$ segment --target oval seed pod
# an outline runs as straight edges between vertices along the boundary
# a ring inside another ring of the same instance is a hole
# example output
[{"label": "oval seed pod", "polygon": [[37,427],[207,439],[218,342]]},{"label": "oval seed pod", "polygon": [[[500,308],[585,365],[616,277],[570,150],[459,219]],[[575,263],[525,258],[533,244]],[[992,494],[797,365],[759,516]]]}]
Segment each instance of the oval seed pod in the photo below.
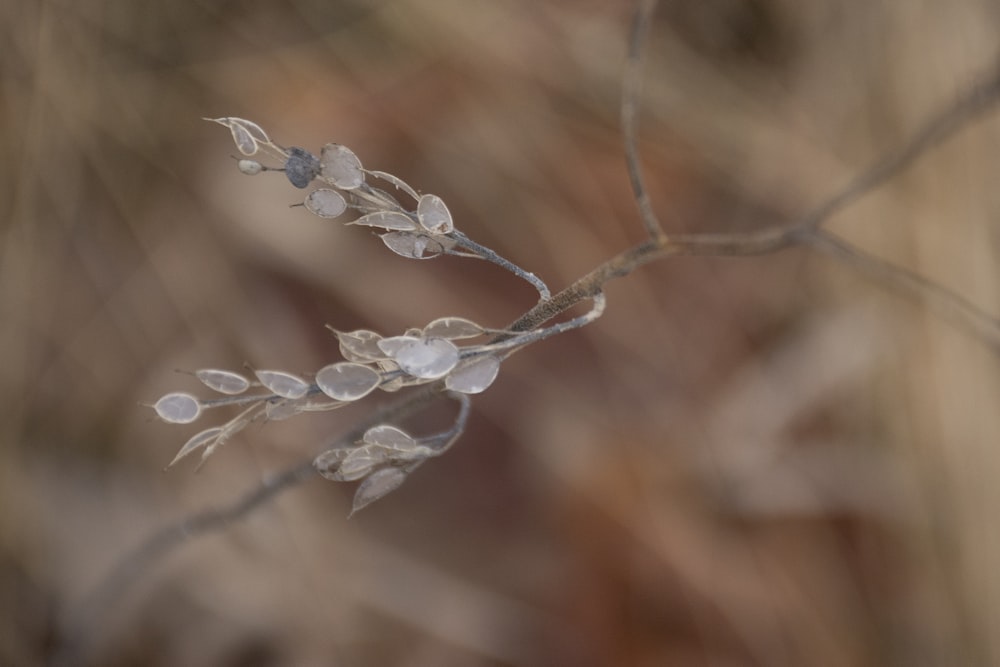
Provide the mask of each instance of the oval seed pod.
[{"label": "oval seed pod", "polygon": [[306,188],[309,184],[320,172],[320,162],[314,155],[304,149],[297,147],[291,147],[287,150],[288,156],[284,169],[287,178],[294,186],[301,189]]},{"label": "oval seed pod", "polygon": [[399,348],[392,356],[402,370],[412,376],[423,379],[437,379],[445,376],[457,365],[460,358],[459,349],[452,343],[444,339],[435,338],[417,340],[406,344]]},{"label": "oval seed pod", "polygon": [[429,259],[437,256],[445,251],[445,246],[441,241],[425,234],[402,231],[396,231],[380,235],[385,246],[400,256],[415,259]]},{"label": "oval seed pod", "polygon": [[242,159],[237,161],[237,165],[240,172],[246,175],[256,175],[265,170],[265,169],[261,163],[254,160]]},{"label": "oval seed pod", "polygon": [[386,358],[386,354],[378,347],[378,342],[384,338],[374,331],[366,330],[357,330],[350,332],[342,332],[331,329],[338,339],[340,352],[347,360],[362,363]]},{"label": "oval seed pod", "polygon": [[204,384],[209,388],[217,392],[229,395],[236,395],[242,393],[248,389],[250,385],[249,380],[241,375],[233,372],[223,370],[211,369],[203,369],[195,372],[195,376]]},{"label": "oval seed pod", "polygon": [[412,231],[418,229],[418,225],[410,217],[403,213],[395,211],[378,211],[372,213],[366,214],[347,224],[376,227],[392,231]]},{"label": "oval seed pod", "polygon": [[404,181],[393,175],[386,172],[378,171],[368,171],[369,174],[387,182],[406,193],[415,201],[419,200],[419,194],[410,186]]},{"label": "oval seed pod", "polygon": [[381,375],[370,367],[360,364],[348,362],[340,362],[323,367],[316,375],[316,382],[320,389],[328,396],[339,401],[351,401],[359,399],[371,392],[381,383]]},{"label": "oval seed pod", "polygon": [[407,474],[399,468],[391,467],[375,471],[360,484],[355,494],[352,505],[351,515],[373,502],[383,497],[400,486],[405,481]]},{"label": "oval seed pod", "polygon": [[422,227],[433,234],[447,234],[454,230],[454,226],[450,212],[442,199],[436,195],[426,194],[419,198],[417,210],[417,217]]},{"label": "oval seed pod", "polygon": [[486,332],[485,328],[468,319],[459,317],[444,317],[434,320],[423,328],[423,335],[427,337],[435,337],[449,339],[451,340],[476,337],[482,335]]},{"label": "oval seed pod", "polygon": [[386,355],[393,358],[403,346],[413,342],[419,341],[420,337],[409,335],[397,336],[382,338],[377,343],[378,348]]},{"label": "oval seed pod", "polygon": [[386,424],[382,424],[368,429],[364,434],[362,438],[364,443],[381,446],[385,448],[403,452],[412,450],[417,444],[416,440],[404,431],[396,427]]},{"label": "oval seed pod", "polygon": [[341,215],[347,209],[347,204],[343,196],[335,190],[320,188],[309,193],[304,202],[304,206],[311,212],[320,217],[327,218],[335,218]]},{"label": "oval seed pod", "polygon": [[272,371],[260,370],[255,372],[256,377],[266,389],[279,396],[284,398],[297,399],[305,396],[309,389],[310,385],[302,379],[294,375],[279,371]]},{"label": "oval seed pod", "polygon": [[490,386],[497,377],[500,365],[500,360],[493,356],[487,356],[480,359],[474,360],[456,370],[446,378],[446,387],[450,390],[465,394],[474,394],[481,393]]},{"label": "oval seed pod", "polygon": [[181,392],[174,392],[163,396],[153,406],[159,417],[168,423],[190,423],[197,419],[201,411],[201,406],[198,400],[192,395]]},{"label": "oval seed pod", "polygon": [[364,182],[365,176],[359,159],[354,152],[342,145],[328,142],[321,151],[320,162],[320,173],[336,187],[347,190],[356,189]]}]

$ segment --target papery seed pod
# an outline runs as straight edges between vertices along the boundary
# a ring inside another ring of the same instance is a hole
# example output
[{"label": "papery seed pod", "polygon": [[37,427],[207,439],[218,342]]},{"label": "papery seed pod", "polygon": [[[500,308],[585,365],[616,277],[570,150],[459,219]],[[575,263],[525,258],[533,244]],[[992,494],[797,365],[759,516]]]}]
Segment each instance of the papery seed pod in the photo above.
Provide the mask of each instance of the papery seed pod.
[{"label": "papery seed pod", "polygon": [[459,317],[443,317],[435,320],[424,327],[422,331],[424,336],[442,338],[452,340],[477,337],[487,332],[485,328],[470,320]]},{"label": "papery seed pod", "polygon": [[229,395],[236,395],[242,393],[248,389],[250,385],[249,380],[241,375],[233,372],[223,370],[211,369],[203,369],[195,372],[195,376],[204,384],[209,388],[217,392]]},{"label": "papery seed pod", "polygon": [[407,475],[405,471],[395,467],[391,467],[375,471],[360,484],[355,494],[352,505],[351,515],[373,502],[383,497],[394,490],[400,487],[405,480]]},{"label": "papery seed pod", "polygon": [[363,435],[362,440],[365,443],[399,451],[408,451],[417,446],[416,440],[404,431],[396,427],[386,424],[382,424],[368,429]]},{"label": "papery seed pod", "polygon": [[351,450],[343,460],[334,476],[339,481],[354,481],[367,475],[376,467],[386,463],[389,458],[388,452],[383,448],[368,446],[360,446]]},{"label": "papery seed pod", "polygon": [[327,218],[335,218],[343,214],[347,207],[347,204],[343,196],[335,190],[322,188],[313,191],[309,193],[304,202],[304,206],[311,212],[320,217]]},{"label": "papery seed pod", "polygon": [[314,155],[304,149],[297,147],[291,147],[287,149],[288,156],[284,168],[285,173],[289,181],[296,187],[301,189],[306,188],[309,184],[320,172],[320,162]]},{"label": "papery seed pod", "polygon": [[297,399],[305,396],[309,389],[309,384],[302,379],[294,375],[280,371],[273,371],[259,370],[254,373],[263,386],[273,393],[281,397],[291,399]]},{"label": "papery seed pod", "polygon": [[386,230],[411,231],[418,229],[417,223],[404,213],[393,211],[378,211],[364,215],[353,221],[346,224],[353,225],[357,225],[381,228]]},{"label": "papery seed pod", "polygon": [[345,146],[333,143],[327,143],[321,151],[320,164],[320,173],[336,187],[346,190],[356,189],[361,186],[364,181],[365,177],[360,161],[356,154]]},{"label": "papery seed pod", "polygon": [[385,246],[400,256],[415,259],[428,259],[438,256],[446,250],[446,245],[444,237],[433,238],[427,234],[403,231],[395,231],[380,235]]},{"label": "papery seed pod", "polygon": [[378,171],[369,171],[368,173],[393,185],[407,194],[417,202],[421,196],[409,185],[404,181],[393,175],[386,172]]},{"label": "papery seed pod", "polygon": [[270,421],[281,421],[293,417],[301,412],[301,406],[297,403],[286,399],[273,402],[267,402],[264,407],[264,414],[266,419]]},{"label": "papery seed pod", "polygon": [[450,212],[442,199],[436,195],[426,194],[421,196],[418,202],[417,213],[418,220],[422,227],[433,234],[447,234],[454,230],[454,226]]},{"label": "papery seed pod", "polygon": [[423,379],[435,379],[443,377],[449,373],[458,363],[460,356],[458,348],[452,342],[439,338],[421,339],[408,343],[395,352],[393,359],[399,364],[401,369],[412,376]]},{"label": "papery seed pod", "polygon": [[341,332],[331,329],[338,339],[341,354],[348,360],[362,363],[386,358],[387,356],[378,346],[378,342],[384,338],[376,332],[365,330],[357,330],[350,332]]},{"label": "papery seed pod", "polygon": [[359,399],[371,392],[381,383],[381,375],[372,368],[361,364],[348,362],[340,362],[323,367],[316,375],[316,382],[320,389],[328,396],[340,401],[351,401]]},{"label": "papery seed pod", "polygon": [[420,340],[420,336],[406,335],[400,336],[386,337],[381,339],[377,342],[377,346],[382,352],[390,357],[394,357],[402,347],[409,344]]},{"label": "papery seed pod", "polygon": [[170,423],[190,423],[197,419],[201,411],[201,405],[195,397],[189,394],[181,392],[174,392],[163,396],[153,406],[160,418]]},{"label": "papery seed pod", "polygon": [[461,366],[447,376],[445,383],[449,390],[465,394],[475,394],[480,393],[489,387],[497,377],[500,365],[500,360],[493,356],[488,356],[473,360]]},{"label": "papery seed pod", "polygon": [[213,427],[200,432],[189,439],[185,444],[178,452],[173,459],[167,466],[167,468],[172,467],[180,460],[194,451],[206,445],[219,437],[226,430],[222,427]]}]

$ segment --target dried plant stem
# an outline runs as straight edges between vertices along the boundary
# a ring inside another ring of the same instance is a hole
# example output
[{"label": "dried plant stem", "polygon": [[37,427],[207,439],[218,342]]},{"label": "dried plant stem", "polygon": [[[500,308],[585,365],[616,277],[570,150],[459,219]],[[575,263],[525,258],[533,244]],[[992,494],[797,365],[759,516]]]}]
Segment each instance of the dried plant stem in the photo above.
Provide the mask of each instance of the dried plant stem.
[{"label": "dried plant stem", "polygon": [[[875,189],[995,105],[1000,95],[1000,71],[996,72],[925,124],[909,142],[854,178],[835,195],[792,224],[746,233],[714,233],[667,236],[653,211],[639,164],[637,125],[641,81],[642,45],[656,4],[655,0],[640,0],[631,35],[623,93],[622,120],[629,177],[648,240],[617,254],[550,298],[548,289],[540,279],[466,238],[457,239],[463,247],[527,280],[537,289],[543,300],[507,327],[510,331],[529,332],[588,298],[602,305],[601,291],[606,284],[650,262],[678,255],[733,256],[762,255],[797,246],[814,249],[956,316],[956,321],[978,338],[1000,351],[1000,322],[956,294],[931,281],[868,254],[820,227],[836,212]],[[108,609],[157,562],[193,538],[217,532],[244,518],[282,492],[315,476],[312,457],[269,479],[228,506],[196,514],[158,532],[122,560],[68,622],[57,664],[65,666],[84,662],[89,644]],[[443,381],[410,392],[375,412],[354,429],[323,448],[329,449],[355,442],[370,426],[399,420],[424,409],[445,392]],[[469,409],[463,404],[462,426]]]}]

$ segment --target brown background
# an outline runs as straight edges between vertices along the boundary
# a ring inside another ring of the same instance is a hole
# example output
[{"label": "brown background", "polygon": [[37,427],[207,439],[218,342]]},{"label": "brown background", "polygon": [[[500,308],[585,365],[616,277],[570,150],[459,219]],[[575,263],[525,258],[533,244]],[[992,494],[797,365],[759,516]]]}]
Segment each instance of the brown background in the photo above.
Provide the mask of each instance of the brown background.
[{"label": "brown background", "polygon": [[[807,251],[755,258],[681,258],[659,263],[609,286],[606,316],[590,328],[531,347],[506,363],[496,384],[476,401],[467,434],[448,456],[423,467],[398,491],[347,521],[352,487],[314,479],[225,532],[187,545],[146,573],[90,636],[99,665],[934,665],[1000,663],[1000,544],[995,516],[1000,494],[1000,363],[987,346],[855,271]],[[128,551],[159,527],[197,510],[231,501],[275,471],[315,453],[385,395],[342,413],[307,416],[246,430],[195,475],[192,464],[161,470],[196,427],[165,426],[139,404],[196,384],[174,369],[261,367],[308,373],[340,357],[323,324],[396,333],[448,314],[502,327],[535,302],[531,289],[485,263],[451,258],[416,263],[393,256],[370,234],[287,207],[302,197],[279,173],[247,178],[236,171],[228,132],[199,118],[231,115],[254,119],[285,145],[347,144],[369,167],[388,171],[447,201],[460,229],[560,287],[642,237],[625,176],[617,114],[629,6],[611,2],[322,1],[228,3],[4,0],[0,12],[0,664],[40,665],[51,652],[59,622]],[[671,231],[735,231],[786,221],[810,209],[973,83],[997,57],[999,9],[986,1],[715,0],[665,3],[652,29],[641,140],[655,204]],[[997,287],[1000,120],[989,115],[830,224],[862,247],[939,281],[990,312],[1000,312]],[[453,409],[444,407],[408,424],[418,434],[444,427]]]}]

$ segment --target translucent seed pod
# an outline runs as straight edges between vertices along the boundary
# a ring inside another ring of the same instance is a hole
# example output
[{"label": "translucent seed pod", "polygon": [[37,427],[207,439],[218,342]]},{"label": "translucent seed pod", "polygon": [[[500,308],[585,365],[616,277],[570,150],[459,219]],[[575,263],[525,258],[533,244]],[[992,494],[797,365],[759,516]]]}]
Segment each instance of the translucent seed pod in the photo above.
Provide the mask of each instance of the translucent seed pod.
[{"label": "translucent seed pod", "polygon": [[265,388],[280,397],[291,399],[297,399],[305,396],[309,389],[310,385],[301,378],[291,374],[280,371],[272,371],[260,370],[255,372],[256,377]]},{"label": "translucent seed pod", "polygon": [[458,363],[460,356],[458,348],[452,342],[438,338],[430,338],[408,343],[395,352],[393,358],[404,372],[421,379],[435,379],[443,377],[449,373]]},{"label": "translucent seed pod", "polygon": [[474,322],[465,318],[457,317],[445,317],[434,320],[424,327],[422,331],[424,336],[442,338],[452,340],[477,337],[485,333],[486,329]]},{"label": "translucent seed pod", "polygon": [[362,441],[367,444],[375,445],[390,449],[401,451],[408,451],[417,446],[416,440],[404,431],[396,427],[390,425],[382,424],[368,429],[362,437]]},{"label": "translucent seed pod", "polygon": [[249,388],[250,384],[249,380],[242,375],[229,371],[213,369],[203,369],[195,372],[195,376],[206,386],[211,389],[222,394],[233,395],[241,394]]},{"label": "translucent seed pod", "polygon": [[171,467],[183,458],[198,449],[208,444],[220,436],[226,430],[222,427],[213,427],[200,432],[190,438],[178,452],[173,459],[167,466],[167,468]]},{"label": "translucent seed pod", "polygon": [[316,375],[316,383],[324,394],[338,401],[352,401],[360,399],[378,387],[381,381],[381,375],[376,371],[368,366],[356,363],[346,362],[340,362],[323,367]]},{"label": "translucent seed pod", "polygon": [[378,347],[378,342],[383,340],[383,336],[375,332],[367,330],[357,330],[350,332],[341,332],[331,329],[338,339],[341,354],[348,360],[362,363],[386,358],[388,356]]},{"label": "translucent seed pod", "polygon": [[444,253],[447,247],[441,238],[433,238],[425,234],[403,231],[394,231],[381,235],[382,242],[393,252],[403,257],[415,259],[429,259]]},{"label": "translucent seed pod", "polygon": [[197,419],[201,411],[201,405],[195,397],[189,394],[181,392],[174,392],[163,396],[153,406],[159,417],[168,423],[190,423]]},{"label": "translucent seed pod", "polygon": [[391,467],[375,471],[360,484],[355,494],[352,505],[351,515],[368,505],[400,487],[407,477],[406,472],[399,468]]},{"label": "translucent seed pod", "polygon": [[454,226],[450,212],[442,199],[436,195],[426,194],[419,198],[417,210],[417,217],[422,227],[433,234],[447,234],[454,230]]},{"label": "translucent seed pod", "polygon": [[409,195],[414,201],[418,201],[420,198],[419,194],[408,184],[404,181],[393,175],[386,172],[378,171],[368,171],[369,174],[387,182]]},{"label": "translucent seed pod", "polygon": [[335,190],[329,189],[318,189],[309,193],[304,202],[304,206],[311,212],[320,217],[327,218],[335,218],[341,215],[347,208],[347,204],[343,196]]},{"label": "translucent seed pod", "polygon": [[354,152],[342,145],[328,142],[321,151],[320,160],[320,172],[323,177],[337,187],[346,190],[356,189],[361,186],[365,179],[365,175],[359,159]]},{"label": "translucent seed pod", "polygon": [[347,224],[381,228],[390,231],[411,231],[419,229],[417,223],[404,213],[393,211],[376,211],[362,216]]},{"label": "translucent seed pod", "polygon": [[501,362],[496,357],[487,356],[482,358],[471,361],[465,365],[459,367],[446,378],[446,386],[449,390],[465,394],[474,394],[481,393],[491,385],[497,377]]},{"label": "translucent seed pod", "polygon": [[410,335],[403,335],[383,338],[377,342],[377,346],[384,354],[394,358],[401,348],[411,343],[419,341],[421,337]]}]

